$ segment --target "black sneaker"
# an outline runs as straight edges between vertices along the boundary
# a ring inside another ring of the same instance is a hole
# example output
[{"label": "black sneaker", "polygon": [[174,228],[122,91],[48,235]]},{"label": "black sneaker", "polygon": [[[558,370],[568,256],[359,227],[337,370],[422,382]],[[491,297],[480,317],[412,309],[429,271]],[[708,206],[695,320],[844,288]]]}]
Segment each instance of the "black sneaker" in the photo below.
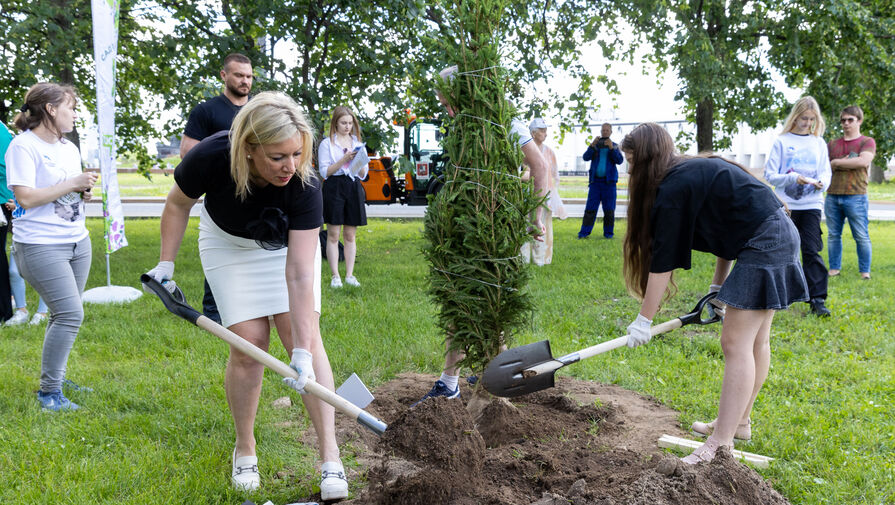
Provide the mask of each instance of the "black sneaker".
[{"label": "black sneaker", "polygon": [[818,317],[822,318],[831,317],[831,312],[825,305],[824,299],[817,298],[809,301],[811,308],[811,312]]},{"label": "black sneaker", "polygon": [[445,383],[440,380],[436,380],[435,384],[432,389],[417,402],[411,405],[412,408],[429,398],[440,397],[442,396],[451,399],[459,398],[460,394],[459,385],[454,390],[450,390]]}]

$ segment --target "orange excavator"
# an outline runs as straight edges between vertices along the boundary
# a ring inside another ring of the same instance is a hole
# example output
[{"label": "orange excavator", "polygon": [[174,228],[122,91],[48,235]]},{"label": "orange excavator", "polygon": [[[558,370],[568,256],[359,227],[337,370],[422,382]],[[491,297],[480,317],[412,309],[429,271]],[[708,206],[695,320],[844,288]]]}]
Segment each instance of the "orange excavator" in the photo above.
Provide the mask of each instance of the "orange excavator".
[{"label": "orange excavator", "polygon": [[397,203],[409,205],[427,205],[427,195],[437,193],[444,184],[443,176],[446,159],[442,145],[443,134],[440,121],[431,119],[419,119],[407,109],[407,119],[404,129],[403,154],[395,157],[387,157],[371,158],[368,168],[369,175],[362,183],[366,193],[366,204],[388,204]]}]

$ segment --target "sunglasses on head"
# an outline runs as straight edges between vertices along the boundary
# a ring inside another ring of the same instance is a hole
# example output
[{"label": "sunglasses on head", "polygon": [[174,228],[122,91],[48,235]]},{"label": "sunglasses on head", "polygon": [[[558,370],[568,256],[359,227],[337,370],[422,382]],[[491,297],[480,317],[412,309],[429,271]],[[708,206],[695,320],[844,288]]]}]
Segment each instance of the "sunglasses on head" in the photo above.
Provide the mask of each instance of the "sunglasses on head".
[{"label": "sunglasses on head", "polygon": [[841,118],[840,121],[842,124],[851,123],[857,121],[857,119],[853,117],[849,117],[845,118]]}]

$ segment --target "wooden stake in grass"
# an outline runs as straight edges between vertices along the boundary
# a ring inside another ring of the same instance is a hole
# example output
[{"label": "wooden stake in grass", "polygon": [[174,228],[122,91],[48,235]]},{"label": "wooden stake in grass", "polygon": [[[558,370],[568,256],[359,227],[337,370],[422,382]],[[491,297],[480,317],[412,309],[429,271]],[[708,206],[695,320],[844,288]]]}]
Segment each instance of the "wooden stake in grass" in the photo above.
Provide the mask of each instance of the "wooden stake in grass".
[{"label": "wooden stake in grass", "polygon": [[506,0],[477,0],[453,2],[454,34],[442,42],[449,61],[456,62],[458,69],[447,82],[439,79],[437,88],[447,100],[456,115],[448,122],[445,149],[448,158],[443,189],[429,202],[424,233],[428,243],[422,251],[430,264],[429,294],[439,306],[438,321],[453,350],[464,351],[465,357],[461,364],[480,374],[488,362],[500,352],[501,345],[510,343],[515,332],[527,322],[532,307],[526,288],[529,272],[520,255],[520,248],[530,238],[531,214],[539,203],[530,184],[523,184],[519,176],[523,157],[510,126],[516,112],[506,98],[506,73],[501,69],[498,44],[501,18],[506,6]]}]

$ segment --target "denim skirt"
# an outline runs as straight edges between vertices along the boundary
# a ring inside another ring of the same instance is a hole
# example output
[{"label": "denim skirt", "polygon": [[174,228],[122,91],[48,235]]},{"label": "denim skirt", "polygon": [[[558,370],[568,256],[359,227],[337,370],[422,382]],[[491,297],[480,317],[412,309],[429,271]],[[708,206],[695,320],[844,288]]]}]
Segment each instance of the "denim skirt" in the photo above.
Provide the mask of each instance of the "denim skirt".
[{"label": "denim skirt", "polygon": [[784,309],[795,302],[805,301],[809,299],[807,284],[799,258],[800,241],[797,229],[782,207],[764,221],[739,252],[734,266],[722,287],[717,298],[728,305],[736,308],[750,310]]}]

